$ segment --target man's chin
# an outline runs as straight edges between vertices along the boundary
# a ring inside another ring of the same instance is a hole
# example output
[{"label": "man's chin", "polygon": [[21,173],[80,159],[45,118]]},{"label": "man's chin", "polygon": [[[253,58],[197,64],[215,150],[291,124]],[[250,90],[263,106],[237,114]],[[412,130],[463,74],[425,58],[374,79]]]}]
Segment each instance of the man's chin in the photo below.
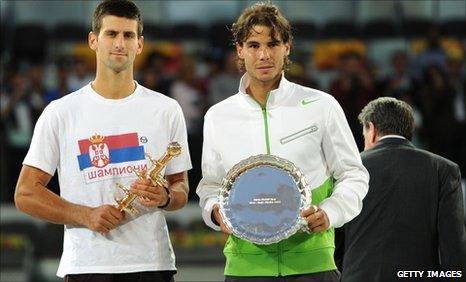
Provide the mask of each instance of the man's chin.
[{"label": "man's chin", "polygon": [[122,72],[128,69],[128,67],[125,63],[125,65],[117,64],[119,65],[115,64],[113,64],[109,67],[111,68],[113,72],[118,73]]},{"label": "man's chin", "polygon": [[280,74],[278,73],[270,73],[266,74],[261,74],[257,76],[258,79],[263,82],[268,82],[273,81],[278,78]]}]

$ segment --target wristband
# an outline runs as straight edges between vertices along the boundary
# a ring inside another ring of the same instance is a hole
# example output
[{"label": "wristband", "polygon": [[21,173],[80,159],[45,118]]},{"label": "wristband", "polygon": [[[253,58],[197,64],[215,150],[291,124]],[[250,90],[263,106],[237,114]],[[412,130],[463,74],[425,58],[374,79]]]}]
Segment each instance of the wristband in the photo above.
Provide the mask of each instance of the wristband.
[{"label": "wristband", "polygon": [[170,190],[166,187],[163,188],[166,190],[167,194],[167,200],[165,204],[161,206],[158,206],[159,209],[163,209],[169,205],[171,200]]}]

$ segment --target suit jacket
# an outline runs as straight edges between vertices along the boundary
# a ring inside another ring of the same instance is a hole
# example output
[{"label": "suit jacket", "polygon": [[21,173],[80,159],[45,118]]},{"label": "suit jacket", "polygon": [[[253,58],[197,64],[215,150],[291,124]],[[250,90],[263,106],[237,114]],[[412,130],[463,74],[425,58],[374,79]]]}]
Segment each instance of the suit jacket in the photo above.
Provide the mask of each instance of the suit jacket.
[{"label": "suit jacket", "polygon": [[[337,239],[336,259],[339,260],[338,254],[344,246],[344,254],[342,262],[342,281],[392,281],[398,279],[397,272],[401,270],[461,270],[464,280],[465,250],[466,245],[460,170],[458,165],[444,158],[426,151],[418,149],[407,140],[396,138],[387,138],[379,141],[374,148],[362,153],[363,164],[370,173],[369,191],[363,202],[363,209],[357,217],[342,227],[344,231],[344,239],[340,230]],[[423,277],[432,281],[424,272]]]}]

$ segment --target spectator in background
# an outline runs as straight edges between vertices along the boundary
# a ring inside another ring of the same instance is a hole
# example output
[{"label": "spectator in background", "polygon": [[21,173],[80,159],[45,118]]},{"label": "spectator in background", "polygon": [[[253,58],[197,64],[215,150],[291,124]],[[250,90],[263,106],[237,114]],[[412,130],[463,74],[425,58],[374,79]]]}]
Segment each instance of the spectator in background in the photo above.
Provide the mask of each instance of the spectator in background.
[{"label": "spectator in background", "polygon": [[[9,176],[7,168],[7,154],[6,141],[5,125],[3,117],[3,108],[8,98],[7,94],[7,82],[6,65],[4,60],[0,60],[0,69],[1,67],[0,76],[0,201],[4,201],[8,199],[7,192],[8,183],[7,179]],[[7,200],[11,201],[11,197]]]},{"label": "spectator in background", "polygon": [[431,65],[424,70],[423,78],[423,82],[418,94],[421,102],[421,111],[423,118],[423,124],[421,136],[426,145],[428,150],[454,161],[458,162],[459,153],[461,140],[458,134],[457,123],[455,117],[454,105],[455,101],[455,95],[454,90],[449,87],[446,75],[442,72],[440,67],[436,65]]},{"label": "spectator in background", "polygon": [[361,109],[371,100],[377,97],[374,86],[374,79],[370,74],[365,67],[363,58],[357,52],[347,52],[342,54],[340,58],[339,73],[337,77],[330,83],[330,93],[335,97],[342,107],[345,113],[353,135],[359,148],[362,149],[363,145],[363,140],[360,131],[360,126],[358,122],[357,117]]},{"label": "spectator in background", "polygon": [[207,80],[207,85],[211,84],[210,83],[210,79],[216,76],[221,73],[225,66],[225,52],[229,52],[221,48],[215,47],[211,47],[206,51],[207,53],[205,57],[206,69],[207,67],[206,75],[204,79]]},{"label": "spectator in background", "polygon": [[19,147],[28,146],[32,136],[32,129],[37,119],[40,115],[43,109],[44,105],[40,97],[37,97],[38,94],[34,97],[22,72],[14,72],[10,78],[9,83],[9,87],[7,87],[6,92],[2,93],[1,114],[7,135],[7,141],[14,147]]},{"label": "spectator in background", "polygon": [[238,69],[238,58],[236,53],[234,50],[230,50],[225,56],[222,70],[217,74],[212,77],[209,85],[208,102],[209,106],[213,105],[227,98],[237,91],[238,84],[241,77],[241,75]]},{"label": "spectator in background", "polygon": [[222,73],[225,66],[224,62],[225,60],[225,53],[226,51],[220,48],[214,46],[210,46],[206,52],[207,53],[204,57],[204,61],[200,63],[200,88],[206,95],[206,107],[210,106],[209,105],[209,94],[211,82],[216,76]]},{"label": "spectator in background", "polygon": [[186,121],[188,135],[196,135],[200,133],[202,122],[202,117],[205,103],[204,102],[205,95],[201,91],[200,81],[196,74],[196,62],[193,58],[185,57],[182,61],[180,70],[179,71],[179,76],[172,84],[169,92],[171,97],[178,101],[183,111]]},{"label": "spectator in background", "polygon": [[173,78],[166,74],[166,70],[167,58],[163,55],[156,51],[154,51],[148,55],[144,67],[142,74],[142,84],[150,89],[167,95],[169,93]]},{"label": "spectator in background", "polygon": [[466,73],[464,70],[464,59],[462,54],[450,54],[447,61],[448,86],[452,89],[455,94],[454,96],[455,102],[455,108],[454,112],[456,121],[463,124],[466,122]]},{"label": "spectator in background", "polygon": [[[410,64],[408,56],[404,50],[397,50],[392,53],[390,57],[391,67],[391,72],[384,80],[382,89],[380,92],[383,96],[397,98],[407,103],[412,107],[413,111],[415,126],[416,129],[420,129],[423,125],[423,120],[420,108],[421,101],[417,94],[417,85],[411,75],[409,68]],[[417,130],[414,133],[412,142],[416,145],[423,146]]]},{"label": "spectator in background", "polygon": [[391,66],[391,73],[387,76],[386,81],[386,86],[383,92],[383,96],[393,97],[399,99],[410,99],[414,86],[409,71],[409,61],[407,55],[404,51],[398,50],[391,54],[390,58]]},{"label": "spectator in background", "polygon": [[[189,149],[193,167],[188,176],[190,185],[197,185],[201,178],[201,169],[202,135],[202,128],[205,103],[205,92],[202,92],[201,81],[196,74],[196,61],[190,57],[184,57],[181,63],[181,67],[179,71],[179,77],[172,83],[170,90],[170,97],[171,97],[178,101],[183,111],[187,128]],[[194,188],[188,195],[190,199],[194,199],[195,195]]]},{"label": "spectator in background", "polygon": [[[73,91],[69,87],[69,81],[68,83],[69,73],[69,66],[67,60],[62,59],[57,62],[55,77],[55,81],[56,83],[54,87],[45,91],[44,96],[44,101],[46,105],[53,101],[59,99]],[[48,184],[48,188],[53,192],[60,195],[60,190],[58,178],[58,174],[55,173]]]},{"label": "spectator in background", "polygon": [[381,93],[381,89],[379,86],[381,83],[382,77],[382,72],[380,66],[373,61],[372,59],[368,58],[366,58],[365,61],[365,68],[368,75],[371,76],[374,82],[377,93]]},{"label": "spectator in background", "polygon": [[415,58],[413,66],[413,74],[414,79],[418,82],[422,82],[424,71],[427,67],[436,66],[444,75],[446,72],[446,53],[441,44],[440,39],[440,33],[438,27],[434,26],[430,27],[426,38],[427,44],[426,48]]},{"label": "spectator in background", "polygon": [[458,127],[455,121],[455,91],[448,86],[447,59],[447,54],[441,44],[439,29],[435,26],[431,26],[426,38],[426,48],[419,53],[413,62],[412,75],[415,84],[415,88],[413,100],[414,104],[420,110],[422,118],[422,125],[419,131],[421,141],[427,149],[435,153],[451,159],[456,162],[460,163],[459,158],[461,147],[461,141],[460,137],[464,134],[457,135]]},{"label": "spectator in background", "polygon": [[464,136],[466,131],[466,73],[464,70],[464,55],[459,52],[453,52],[448,55],[447,64],[448,82],[447,80],[448,88],[453,94],[453,99],[454,125],[456,128],[456,134],[460,139],[459,144],[455,146],[460,150],[457,161],[460,166],[463,175],[466,175],[466,137]]},{"label": "spectator in background", "polygon": [[39,64],[34,64],[29,67],[27,72],[28,74],[28,86],[33,107],[38,110],[35,117],[34,115],[34,120],[37,120],[40,114],[47,104],[45,100],[46,87],[45,87],[44,83],[43,66]]},{"label": "spectator in background", "polygon": [[85,59],[80,57],[76,57],[73,66],[73,70],[69,78],[69,84],[68,88],[72,90],[73,91],[75,91],[81,88],[86,85],[95,78],[93,76],[89,71],[88,66],[86,63]]},{"label": "spectator in background", "polygon": [[288,74],[288,79],[292,82],[299,84],[303,86],[312,88],[317,89],[318,85],[317,81],[308,74],[307,69],[304,65],[296,61],[291,62],[291,63],[289,67]]},{"label": "spectator in background", "polygon": [[28,82],[24,73],[15,71],[8,80],[8,86],[1,92],[1,111],[2,131],[4,131],[6,156],[1,156],[8,158],[8,166],[6,169],[6,186],[1,188],[5,194],[2,200],[13,202],[14,186],[19,173],[18,169],[21,165],[23,159],[27,152],[32,136],[34,125],[36,121],[43,109],[43,104],[38,97],[34,98],[28,86]]},{"label": "spectator in background", "polygon": [[71,88],[69,86],[69,69],[66,63],[64,62],[58,62],[56,70],[56,86],[53,88],[46,91],[44,97],[45,101],[47,104],[54,100],[58,99],[72,92]]},{"label": "spectator in background", "polygon": [[141,85],[145,86],[146,88],[162,93],[158,90],[159,88],[160,78],[160,74],[152,67],[147,67],[142,70],[141,77]]}]

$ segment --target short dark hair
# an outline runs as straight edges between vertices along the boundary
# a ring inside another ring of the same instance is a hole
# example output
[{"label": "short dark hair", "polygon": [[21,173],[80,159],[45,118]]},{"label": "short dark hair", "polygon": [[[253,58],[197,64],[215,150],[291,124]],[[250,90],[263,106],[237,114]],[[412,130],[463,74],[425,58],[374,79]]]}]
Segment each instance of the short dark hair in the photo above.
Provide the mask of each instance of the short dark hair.
[{"label": "short dark hair", "polygon": [[[268,2],[259,2],[245,9],[239,17],[236,22],[232,24],[231,32],[232,32],[234,43],[243,44],[247,39],[249,37],[254,26],[259,25],[265,26],[271,28],[271,36],[273,40],[277,40],[277,33],[284,43],[291,43],[293,38],[290,24],[280,11],[278,7]],[[290,62],[288,57],[286,55],[284,65],[285,70],[289,66]],[[244,61],[240,59],[240,67],[244,70]]]},{"label": "short dark hair", "polygon": [[98,34],[100,31],[102,24],[102,20],[104,16],[111,15],[124,18],[136,20],[138,24],[137,34],[139,38],[142,34],[143,28],[143,22],[141,14],[139,9],[132,1],[126,0],[105,0],[99,4],[94,11],[92,23],[92,29],[93,33]]},{"label": "short dark hair", "polygon": [[358,117],[361,124],[366,128],[368,128],[370,122],[372,122],[380,135],[394,134],[403,136],[409,140],[411,140],[414,132],[414,115],[412,107],[408,103],[391,97],[381,97],[368,103],[362,110]]}]

